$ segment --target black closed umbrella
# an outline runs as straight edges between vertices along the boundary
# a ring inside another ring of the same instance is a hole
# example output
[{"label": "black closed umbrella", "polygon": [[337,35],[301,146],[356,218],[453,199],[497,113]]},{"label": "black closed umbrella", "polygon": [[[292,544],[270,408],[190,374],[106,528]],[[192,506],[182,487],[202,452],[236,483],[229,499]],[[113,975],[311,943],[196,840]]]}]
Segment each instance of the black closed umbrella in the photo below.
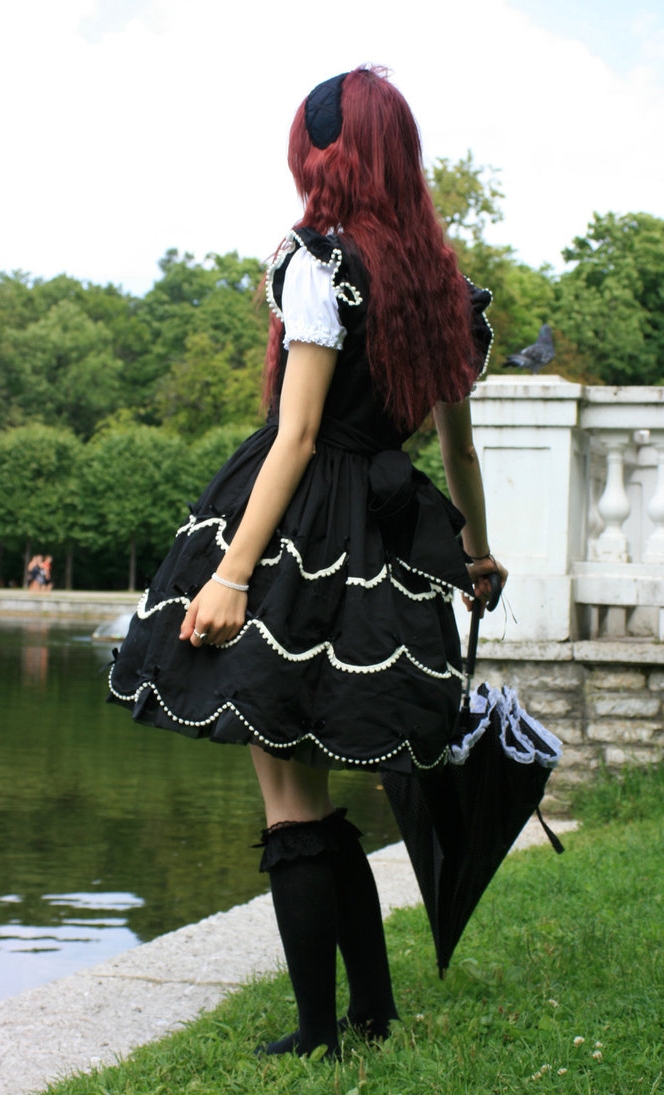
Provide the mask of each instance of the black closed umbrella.
[{"label": "black closed umbrella", "polygon": [[[446,762],[433,771],[415,776],[385,770],[381,776],[416,875],[433,932],[440,975],[444,976],[453,952],[481,896],[528,819],[538,810],[547,780],[561,756],[561,742],[521,708],[515,692],[509,688],[494,689],[486,683],[470,694],[481,606],[474,603],[466,671],[466,687],[456,735],[449,746]],[[561,853],[563,847],[548,827],[544,827],[555,849]]]}]

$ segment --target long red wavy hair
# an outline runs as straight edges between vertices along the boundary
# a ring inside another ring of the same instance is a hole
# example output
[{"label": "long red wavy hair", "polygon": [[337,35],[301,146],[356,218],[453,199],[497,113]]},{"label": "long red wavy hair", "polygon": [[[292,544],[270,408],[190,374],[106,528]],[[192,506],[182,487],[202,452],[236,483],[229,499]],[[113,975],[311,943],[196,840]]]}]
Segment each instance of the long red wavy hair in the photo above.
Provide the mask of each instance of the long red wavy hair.
[{"label": "long red wavy hair", "polygon": [[[455,253],[446,242],[431,199],[423,170],[418,128],[403,95],[387,80],[384,68],[359,67],[346,75],[341,96],[343,122],[340,136],[324,150],[313,146],[306,127],[304,101],[297,112],[290,133],[288,163],[305,208],[300,223],[324,234],[341,226],[344,240],[359,253],[371,280],[367,321],[368,356],[373,380],[391,418],[401,427],[416,430],[437,401],[457,402],[468,394],[479,368],[470,332],[470,301],[467,283],[458,268]],[[273,395],[280,354],[281,324],[273,317],[267,356],[266,396]]]}]

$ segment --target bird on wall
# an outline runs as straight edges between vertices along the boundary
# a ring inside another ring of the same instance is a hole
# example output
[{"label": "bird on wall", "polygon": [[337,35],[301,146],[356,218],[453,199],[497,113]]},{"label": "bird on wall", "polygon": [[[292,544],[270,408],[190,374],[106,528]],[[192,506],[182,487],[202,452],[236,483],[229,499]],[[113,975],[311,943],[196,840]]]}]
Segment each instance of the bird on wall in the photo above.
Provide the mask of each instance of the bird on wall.
[{"label": "bird on wall", "polygon": [[545,323],[540,329],[537,340],[534,344],[524,348],[521,352],[510,355],[503,364],[503,367],[515,366],[524,369],[529,369],[532,374],[536,374],[555,357],[553,338],[551,328]]}]

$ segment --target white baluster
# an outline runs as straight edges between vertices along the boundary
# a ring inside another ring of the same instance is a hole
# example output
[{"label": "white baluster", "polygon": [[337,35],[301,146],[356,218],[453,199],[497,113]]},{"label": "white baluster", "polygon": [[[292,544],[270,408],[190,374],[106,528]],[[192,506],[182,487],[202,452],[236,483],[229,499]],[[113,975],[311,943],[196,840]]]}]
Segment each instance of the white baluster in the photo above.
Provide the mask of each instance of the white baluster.
[{"label": "white baluster", "polygon": [[596,543],[604,527],[598,508],[598,502],[601,494],[600,467],[600,460],[602,469],[605,464],[604,456],[596,451],[591,451],[588,464],[588,497],[589,501],[587,519],[587,558],[592,560],[597,558]]},{"label": "white baluster", "polygon": [[629,544],[622,528],[630,512],[630,503],[625,490],[623,472],[625,451],[629,438],[628,433],[602,434],[601,441],[607,455],[607,472],[606,485],[597,507],[605,527],[593,546],[596,559],[610,561],[629,562]]},{"label": "white baluster", "polygon": [[655,526],[654,530],[648,538],[645,545],[643,556],[643,562],[650,564],[664,564],[664,439],[655,445],[657,456],[657,475],[655,491],[647,507],[648,514]]}]

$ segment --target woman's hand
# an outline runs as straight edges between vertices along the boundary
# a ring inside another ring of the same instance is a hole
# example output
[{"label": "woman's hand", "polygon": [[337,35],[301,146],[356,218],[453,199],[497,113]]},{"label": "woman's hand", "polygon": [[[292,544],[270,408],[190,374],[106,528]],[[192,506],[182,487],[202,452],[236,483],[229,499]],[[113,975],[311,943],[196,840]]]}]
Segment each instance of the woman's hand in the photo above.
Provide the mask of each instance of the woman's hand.
[{"label": "woman's hand", "polygon": [[245,623],[247,607],[247,594],[221,585],[211,580],[205,584],[197,595],[191,602],[183,621],[179,637],[182,641],[190,641],[192,646],[219,645],[232,639],[237,635]]},{"label": "woman's hand", "polygon": [[[473,585],[476,598],[480,600],[483,606],[482,616],[485,606],[490,602],[492,595],[492,590],[488,575],[495,573],[499,574],[501,590],[505,587],[508,576],[508,570],[490,554],[486,559],[482,559],[467,565],[468,573]],[[472,611],[473,600],[462,593],[463,600],[468,611]]]}]

